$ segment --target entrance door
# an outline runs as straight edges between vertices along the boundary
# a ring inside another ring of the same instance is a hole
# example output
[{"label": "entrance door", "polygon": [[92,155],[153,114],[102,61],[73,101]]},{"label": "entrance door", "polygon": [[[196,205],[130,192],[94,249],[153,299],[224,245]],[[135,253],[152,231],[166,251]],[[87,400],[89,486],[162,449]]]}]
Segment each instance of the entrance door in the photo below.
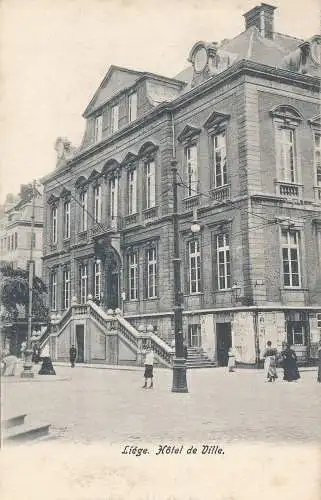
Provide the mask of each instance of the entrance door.
[{"label": "entrance door", "polygon": [[231,323],[216,323],[217,347],[217,358],[219,366],[227,366],[228,362],[228,352],[232,344],[231,327]]},{"label": "entrance door", "polygon": [[119,276],[118,272],[110,272],[107,274],[106,293],[106,304],[108,309],[115,309],[119,307]]},{"label": "entrance door", "polygon": [[190,324],[188,327],[188,346],[191,347],[197,347],[197,348],[201,347],[201,325],[199,324]]},{"label": "entrance door", "polygon": [[76,362],[81,363],[85,362],[84,361],[84,325],[76,325],[76,341],[77,357]]}]

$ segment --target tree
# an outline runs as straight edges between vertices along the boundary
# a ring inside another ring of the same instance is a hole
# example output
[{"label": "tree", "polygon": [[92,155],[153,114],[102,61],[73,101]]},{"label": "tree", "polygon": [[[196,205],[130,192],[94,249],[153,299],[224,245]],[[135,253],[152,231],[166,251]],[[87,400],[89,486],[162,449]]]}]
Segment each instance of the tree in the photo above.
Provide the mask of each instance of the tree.
[{"label": "tree", "polygon": [[[22,330],[26,331],[29,296],[29,273],[28,269],[18,268],[14,269],[7,263],[0,263],[0,291],[1,313],[1,320],[3,325],[10,324],[4,333],[11,338],[15,335],[16,339],[15,345],[19,343],[19,333],[21,337]],[[32,315],[33,329],[38,330],[42,324],[47,323],[49,318],[48,313],[48,309],[45,303],[45,296],[47,292],[47,288],[41,278],[34,276],[33,281],[33,292]]]}]

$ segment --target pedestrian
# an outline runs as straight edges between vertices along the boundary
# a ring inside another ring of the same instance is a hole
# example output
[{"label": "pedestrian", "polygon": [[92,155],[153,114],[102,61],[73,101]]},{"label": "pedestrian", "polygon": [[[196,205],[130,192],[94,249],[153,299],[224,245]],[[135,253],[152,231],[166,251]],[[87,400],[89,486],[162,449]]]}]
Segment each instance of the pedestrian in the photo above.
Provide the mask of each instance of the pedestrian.
[{"label": "pedestrian", "polygon": [[10,354],[6,356],[5,356],[3,360],[4,367],[3,370],[3,375],[6,376],[13,376],[15,375],[18,363],[18,358],[15,356],[11,354]]},{"label": "pedestrian", "polygon": [[268,382],[273,382],[278,378],[277,371],[277,350],[276,348],[272,348],[272,344],[271,341],[267,341],[267,345],[265,350],[263,354],[263,358],[265,358],[264,365],[265,376],[266,376]]},{"label": "pedestrian", "polygon": [[145,383],[142,388],[147,388],[147,382],[149,378],[151,380],[149,388],[153,388],[153,371],[154,357],[154,353],[151,347],[150,346],[147,350],[144,363],[145,367],[144,377],[145,379]]},{"label": "pedestrian", "polygon": [[187,345],[185,340],[183,343],[183,347],[184,357],[186,361],[188,358],[188,350]]},{"label": "pedestrian", "polygon": [[321,340],[319,341],[318,356],[318,371],[317,382],[321,382]]},{"label": "pedestrian", "polygon": [[297,365],[297,357],[295,351],[291,349],[288,343],[284,343],[284,348],[281,353],[282,365],[284,373],[283,380],[290,382],[300,379],[300,374]]},{"label": "pedestrian", "polygon": [[70,358],[71,368],[75,367],[75,362],[77,354],[77,351],[74,345],[72,345],[69,352]]},{"label": "pedestrian", "polygon": [[235,359],[235,355],[234,351],[232,347],[230,347],[228,353],[228,371],[230,372],[234,372],[236,366]]}]

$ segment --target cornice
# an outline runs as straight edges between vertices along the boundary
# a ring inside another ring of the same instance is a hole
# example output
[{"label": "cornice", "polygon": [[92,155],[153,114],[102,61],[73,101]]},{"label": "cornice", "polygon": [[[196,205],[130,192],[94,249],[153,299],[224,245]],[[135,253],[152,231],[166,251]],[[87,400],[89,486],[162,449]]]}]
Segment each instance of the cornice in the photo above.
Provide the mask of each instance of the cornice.
[{"label": "cornice", "polygon": [[[145,126],[158,117],[166,113],[171,113],[190,103],[201,95],[209,92],[214,88],[221,86],[245,75],[258,76],[264,79],[276,80],[277,82],[287,83],[292,86],[296,84],[319,91],[320,90],[321,78],[305,74],[301,74],[251,61],[243,59],[238,62],[221,73],[210,78],[199,85],[182,94],[172,101],[163,103],[139,118],[139,119],[121,129],[111,136],[104,139],[98,143],[90,146],[86,149],[81,151],[68,161],[65,167],[49,174],[41,179],[41,183],[44,184],[67,172],[80,161],[92,156],[109,146],[133,133],[143,125]],[[147,77],[144,74],[139,80]]]}]

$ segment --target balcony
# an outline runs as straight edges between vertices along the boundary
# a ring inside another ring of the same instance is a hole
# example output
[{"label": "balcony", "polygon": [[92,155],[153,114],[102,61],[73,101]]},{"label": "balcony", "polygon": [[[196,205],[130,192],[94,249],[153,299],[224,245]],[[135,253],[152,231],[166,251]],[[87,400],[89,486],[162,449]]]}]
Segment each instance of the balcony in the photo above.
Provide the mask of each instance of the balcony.
[{"label": "balcony", "polygon": [[315,186],[314,189],[314,195],[315,201],[318,201],[316,202],[321,203],[321,186]]},{"label": "balcony", "polygon": [[183,199],[184,204],[186,209],[191,209],[195,207],[199,206],[200,193]]},{"label": "balcony", "polygon": [[129,214],[124,217],[124,225],[125,227],[133,225],[138,223],[138,213],[132,213],[134,214]]},{"label": "balcony", "polygon": [[292,183],[280,181],[276,181],[276,192],[279,196],[284,197],[290,199],[302,199],[303,195],[303,185],[295,183]]},{"label": "balcony", "polygon": [[211,191],[211,196],[213,201],[218,202],[223,202],[226,200],[230,199],[230,185],[228,184],[217,188],[213,188]]},{"label": "balcony", "polygon": [[158,214],[158,207],[156,206],[148,208],[144,210],[143,211],[143,216],[144,220],[149,220],[147,221],[157,218]]}]

